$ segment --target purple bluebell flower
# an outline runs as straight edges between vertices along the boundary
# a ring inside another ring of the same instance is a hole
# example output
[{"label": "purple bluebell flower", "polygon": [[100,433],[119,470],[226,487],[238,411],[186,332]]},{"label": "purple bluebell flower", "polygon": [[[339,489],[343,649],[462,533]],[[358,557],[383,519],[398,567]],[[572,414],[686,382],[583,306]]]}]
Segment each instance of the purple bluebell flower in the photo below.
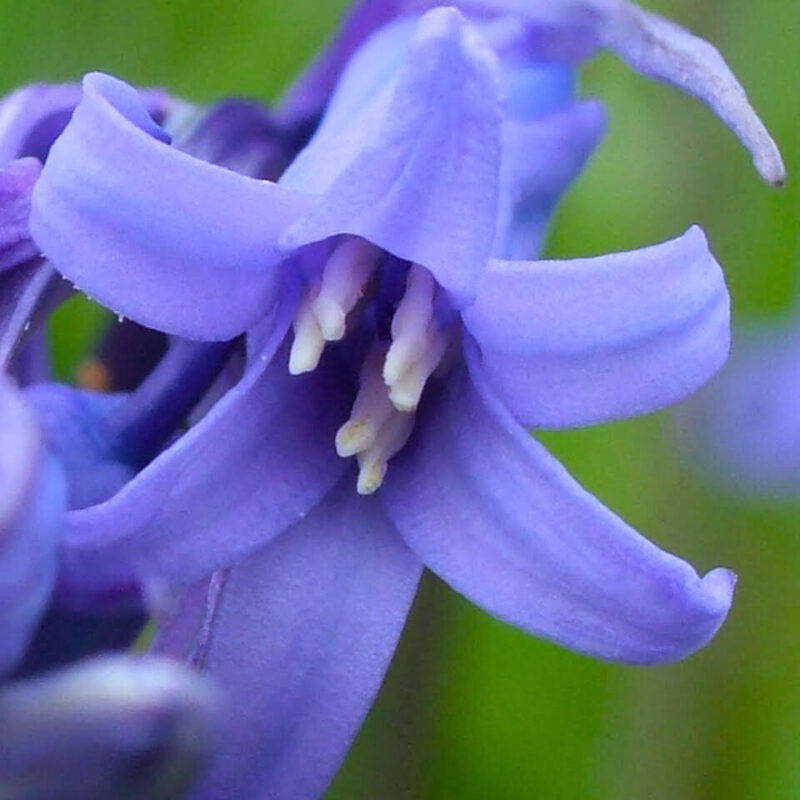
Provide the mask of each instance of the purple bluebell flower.
[{"label": "purple bluebell flower", "polygon": [[218,699],[206,680],[180,665],[165,659],[118,656],[92,659],[49,675],[7,685],[0,692],[0,784],[3,796],[20,800],[94,800],[101,798],[164,800],[182,797],[207,763],[215,736]]},{"label": "purple bluebell flower", "polygon": [[[547,0],[535,3],[528,0],[458,0],[450,4],[482,20],[511,20],[522,29],[522,36],[536,52],[535,61],[554,61],[558,63],[577,63],[603,48],[613,51],[629,66],[645,76],[670,84],[705,103],[737,136],[753,157],[754,165],[766,182],[778,186],[785,181],[785,170],[780,153],[764,125],[750,106],[745,92],[714,46],[659,15],[642,9],[628,0]],[[288,118],[311,117],[321,112],[351,55],[378,28],[400,17],[441,5],[437,0],[361,0],[355,3],[331,43],[290,89],[282,103],[283,114]]]},{"label": "purple bluebell flower", "polygon": [[[67,513],[65,541],[66,575],[78,585],[99,588],[132,577],[187,586],[162,630],[159,649],[185,656],[220,679],[237,720],[200,797],[252,796],[309,797],[322,793],[382,681],[424,565],[498,618],[579,651],[609,659],[648,664],[682,658],[711,639],[729,610],[735,577],[720,568],[701,578],[689,565],[649,543],[582,489],[521,427],[572,427],[652,411],[688,396],[722,364],[728,347],[728,297],[720,270],[698,228],[673,241],[629,253],[566,262],[514,261],[492,257],[500,211],[505,111],[500,95],[502,67],[483,34],[450,8],[423,16],[394,51],[369,70],[355,53],[311,143],[277,183],[252,180],[171,149],[130,88],[104,75],[87,76],[82,103],[52,153],[34,193],[33,237],[61,272],[104,303],[143,324],[191,338],[224,341],[247,330],[248,361],[243,375],[195,425],[104,502]],[[584,46],[581,25],[572,44]]]},{"label": "purple bluebell flower", "polygon": [[800,491],[800,423],[797,412],[797,401],[800,391],[800,328],[796,313],[780,321],[754,320],[742,324],[736,334],[730,359],[713,381],[675,416],[679,444],[693,470],[720,489],[748,502],[793,500]]},{"label": "purple bluebell flower", "polygon": [[19,392],[7,377],[0,375],[0,676],[12,668],[20,657],[46,606],[56,575],[59,536],[66,503],[64,482],[59,466],[43,446],[42,436],[34,415]]}]

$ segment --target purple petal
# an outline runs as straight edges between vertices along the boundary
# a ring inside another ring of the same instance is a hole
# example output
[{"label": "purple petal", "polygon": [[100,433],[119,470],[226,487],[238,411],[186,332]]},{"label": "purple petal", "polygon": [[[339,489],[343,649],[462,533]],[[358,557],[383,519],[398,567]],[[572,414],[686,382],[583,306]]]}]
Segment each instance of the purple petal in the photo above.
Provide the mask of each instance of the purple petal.
[{"label": "purple petal", "polygon": [[26,390],[26,398],[33,409],[44,432],[48,447],[58,459],[65,471],[69,492],[68,508],[81,508],[102,502],[115,494],[134,476],[135,471],[130,464],[125,463],[104,423],[105,417],[123,402],[123,396],[100,394],[80,390],[58,383],[39,383]]},{"label": "purple petal", "polygon": [[[781,185],[785,178],[785,169],[777,147],[749,102],[745,92],[719,53],[712,45],[673,23],[624,0],[548,0],[541,2],[526,0],[461,0],[454,4],[469,11],[516,15],[529,21],[538,34],[535,38],[538,54],[550,58],[586,58],[598,46],[609,48],[633,69],[644,75],[672,85],[707,105],[751,153],[756,169],[769,184]],[[417,8],[430,6],[430,0],[418,0],[410,4]]]},{"label": "purple petal", "polygon": [[107,502],[67,514],[64,550],[64,584],[79,593],[93,589],[100,591],[130,582],[134,578],[184,582],[194,580],[232,562],[270,540],[302,516],[321,499],[346,467],[333,446],[335,431],[347,414],[347,386],[339,371],[324,365],[308,376],[296,377],[288,375],[286,348],[278,349],[288,324],[285,318],[274,326],[271,338],[239,383],[212,408],[209,413]]},{"label": "purple petal", "polygon": [[179,145],[182,151],[202,160],[254,178],[274,180],[278,177],[289,162],[292,152],[290,131],[278,124],[266,108],[257,103],[240,99],[231,98],[220,101],[204,111],[194,123],[184,139]]},{"label": "purple petal", "polygon": [[[491,246],[495,228],[500,157],[500,107],[496,59],[478,33],[453,9],[439,8],[422,17],[395,83],[386,85],[349,124],[325,125],[281,180],[289,186],[324,195],[311,212],[299,220],[280,241],[286,251],[344,232],[364,237],[397,256],[427,266],[459,306],[471,300]],[[342,86],[350,84],[345,74]]]},{"label": "purple petal", "polygon": [[57,543],[66,497],[62,475],[54,460],[42,450],[40,437],[34,417],[8,379],[0,376],[0,675],[10,668],[20,656],[46,605],[55,578]]},{"label": "purple petal", "polygon": [[595,101],[585,101],[540,119],[529,122],[506,121],[503,130],[503,148],[499,211],[493,254],[501,258],[530,258],[539,252],[548,222],[559,199],[580,172],[604,133],[605,115],[602,105]]},{"label": "purple petal", "polygon": [[[25,156],[32,156],[44,162],[53,143],[67,125],[74,110],[81,98],[81,88],[79,84],[33,84],[19,89],[0,101],[0,167],[12,160]],[[153,119],[163,120],[172,102],[163,91],[145,90],[139,94]]]},{"label": "purple petal", "polygon": [[[208,778],[198,789],[197,798],[269,797],[273,800],[320,797],[339,766],[378,689],[395,648],[419,580],[422,567],[398,537],[375,498],[360,498],[355,492],[349,475],[310,515],[265,548],[229,572],[213,612],[213,625],[204,656],[205,669],[226,695],[232,716]],[[170,652],[173,639],[181,651],[182,629],[173,625],[170,639],[161,638],[160,649]]]},{"label": "purple petal", "polygon": [[151,120],[133,89],[111,77],[95,73],[84,78],[84,96],[68,127],[53,148],[35,190],[31,226],[35,241],[60,272],[106,306],[147,326],[192,338],[213,340],[231,338],[267,314],[279,295],[282,273],[276,267],[281,258],[273,246],[278,235],[308,202],[297,193],[271,183],[251,179],[193,158],[163,143],[164,134]]},{"label": "purple petal", "polygon": [[5,370],[9,368],[13,357],[31,327],[37,312],[45,307],[46,301],[60,292],[52,266],[41,259],[36,259],[6,272],[0,276],[0,369]]},{"label": "purple petal", "polygon": [[278,106],[281,119],[291,122],[315,117],[322,113],[342,73],[348,65],[352,55],[373,32],[393,19],[402,9],[405,0],[359,0],[348,13],[334,37],[289,90]]},{"label": "purple petal", "polygon": [[723,364],[729,347],[729,299],[721,270],[711,254],[702,231],[693,227],[683,237],[638,251],[563,262],[492,262],[484,277],[476,303],[463,313],[465,324],[480,345],[486,377],[519,420],[531,426],[559,428],[578,426],[650,412],[681,400],[701,386]]},{"label": "purple petal", "polygon": [[51,144],[63,129],[80,99],[80,88],[78,84],[35,84],[18,89],[0,102],[0,167],[21,156],[34,156],[43,161]]},{"label": "purple petal", "polygon": [[664,662],[682,658],[708,642],[723,622],[731,601],[735,576],[718,568],[701,579],[689,565],[648,542],[581,488],[549,454],[523,430],[479,376],[476,384],[462,368],[420,417],[411,444],[397,457],[382,495],[388,514],[407,543],[425,564],[454,588],[498,618],[567,647],[602,658],[635,663]]},{"label": "purple petal", "polygon": [[31,197],[34,185],[40,174],[41,164],[34,158],[26,158],[12,162],[0,172],[0,273],[38,256],[39,250],[30,237],[29,225]]},{"label": "purple petal", "polygon": [[785,179],[785,170],[779,150],[749,102],[744,90],[719,53],[711,44],[666,19],[619,0],[613,13],[603,22],[602,35],[604,44],[615,51],[629,66],[644,75],[670,84],[705,103],[722,122],[727,125],[751,154],[755,168],[766,182],[776,186],[782,185]]}]

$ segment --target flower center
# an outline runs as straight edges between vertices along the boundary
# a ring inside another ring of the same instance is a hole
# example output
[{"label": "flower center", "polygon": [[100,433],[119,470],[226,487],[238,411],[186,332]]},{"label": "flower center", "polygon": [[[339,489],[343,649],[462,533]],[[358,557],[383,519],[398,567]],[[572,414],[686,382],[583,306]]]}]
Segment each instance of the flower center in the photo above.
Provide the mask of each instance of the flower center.
[{"label": "flower center", "polygon": [[[337,453],[342,457],[356,457],[359,467],[357,490],[360,494],[372,494],[380,487],[385,477],[389,460],[403,448],[412,433],[416,412],[429,377],[450,362],[447,356],[455,344],[457,327],[453,321],[455,315],[439,312],[447,303],[431,273],[421,265],[411,264],[407,271],[404,290],[393,311],[389,338],[381,336],[378,324],[359,372],[359,388],[348,419],[337,432],[335,442]],[[293,324],[294,338],[290,353],[289,370],[294,375],[312,371],[317,367],[326,343],[340,340],[358,315],[370,284],[380,279],[380,266],[384,255],[381,249],[358,237],[345,237],[334,249],[323,267],[319,279],[309,286],[300,304]]]}]

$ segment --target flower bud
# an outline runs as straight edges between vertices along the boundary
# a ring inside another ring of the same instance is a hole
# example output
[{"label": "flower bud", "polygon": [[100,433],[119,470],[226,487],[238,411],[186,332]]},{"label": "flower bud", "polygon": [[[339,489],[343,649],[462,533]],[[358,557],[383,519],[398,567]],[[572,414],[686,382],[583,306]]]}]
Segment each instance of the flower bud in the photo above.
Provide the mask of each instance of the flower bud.
[{"label": "flower bud", "polygon": [[209,755],[212,723],[215,711],[215,695],[204,679],[177,663],[166,659],[115,656],[99,658],[40,678],[14,684],[0,694],[0,796],[17,800],[86,800],[97,798],[165,800],[182,796]]}]

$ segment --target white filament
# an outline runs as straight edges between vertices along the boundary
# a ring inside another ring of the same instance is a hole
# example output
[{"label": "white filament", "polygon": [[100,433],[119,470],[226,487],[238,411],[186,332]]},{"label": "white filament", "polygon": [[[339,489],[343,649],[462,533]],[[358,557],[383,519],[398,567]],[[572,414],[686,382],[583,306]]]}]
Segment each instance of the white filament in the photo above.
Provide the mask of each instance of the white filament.
[{"label": "white filament", "polygon": [[381,252],[379,248],[363,239],[355,237],[348,237],[336,246],[323,268],[320,289],[312,303],[312,308],[323,336],[328,341],[338,341],[344,336],[346,328],[346,317],[353,309],[361,297],[377,265]]},{"label": "white filament", "polygon": [[316,317],[313,312],[312,305],[314,292],[310,292],[301,303],[293,324],[294,336],[289,359],[289,371],[293,376],[313,371],[317,367],[325,345],[325,340]]},{"label": "white filament", "polygon": [[436,283],[430,271],[414,263],[409,271],[404,295],[395,313],[391,326],[392,342],[384,364],[383,377],[389,389],[389,398],[398,411],[409,412],[416,410],[428,379],[437,367],[444,356],[451,338],[450,333],[440,329],[434,317],[434,306]]}]

